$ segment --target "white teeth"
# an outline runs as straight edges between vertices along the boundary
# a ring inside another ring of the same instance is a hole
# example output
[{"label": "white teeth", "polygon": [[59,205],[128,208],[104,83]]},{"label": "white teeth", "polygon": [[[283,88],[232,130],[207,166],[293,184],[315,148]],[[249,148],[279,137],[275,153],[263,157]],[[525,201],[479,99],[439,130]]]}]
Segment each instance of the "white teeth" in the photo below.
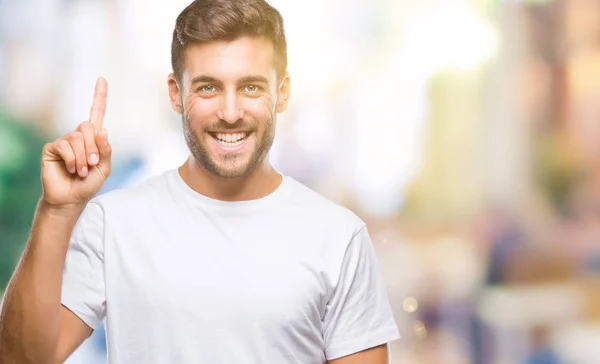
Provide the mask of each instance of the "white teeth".
[{"label": "white teeth", "polygon": [[235,134],[227,133],[216,133],[216,138],[222,141],[230,143],[235,143],[240,141],[246,137],[248,133],[233,133]]},{"label": "white teeth", "polygon": [[218,143],[226,147],[235,147],[241,145],[244,141],[244,140],[248,135],[248,133],[215,133],[215,136]]},{"label": "white teeth", "polygon": [[217,142],[222,145],[228,147],[233,147],[241,145],[244,141],[243,140],[239,140],[235,142],[222,141],[222,140],[217,139]]}]

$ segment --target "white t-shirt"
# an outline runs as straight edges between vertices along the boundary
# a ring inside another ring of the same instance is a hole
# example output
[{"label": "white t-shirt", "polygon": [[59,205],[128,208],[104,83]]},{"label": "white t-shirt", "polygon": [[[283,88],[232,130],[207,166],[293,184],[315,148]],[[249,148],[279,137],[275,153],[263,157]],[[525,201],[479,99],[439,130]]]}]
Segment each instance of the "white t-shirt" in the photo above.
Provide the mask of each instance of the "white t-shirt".
[{"label": "white t-shirt", "polygon": [[372,245],[365,224],[352,212],[329,201],[286,175],[276,191],[258,200],[234,202],[214,200],[194,192],[174,169],[147,181],[135,188],[110,192],[96,198],[90,202],[75,227],[68,252],[63,281],[62,303],[93,328],[105,319],[109,364],[191,363],[224,364],[238,363],[317,364],[395,340],[399,337]]}]

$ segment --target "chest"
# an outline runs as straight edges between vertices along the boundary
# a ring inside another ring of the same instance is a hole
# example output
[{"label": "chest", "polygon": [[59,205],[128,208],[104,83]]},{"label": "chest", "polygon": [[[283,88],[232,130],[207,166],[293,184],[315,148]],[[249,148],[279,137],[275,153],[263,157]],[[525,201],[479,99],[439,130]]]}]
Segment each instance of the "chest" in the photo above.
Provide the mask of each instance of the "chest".
[{"label": "chest", "polygon": [[114,240],[106,255],[107,303],[110,312],[111,306],[129,320],[153,318],[158,322],[171,322],[176,327],[218,327],[224,330],[247,330],[254,334],[265,332],[279,334],[291,329],[318,329],[323,316],[328,292],[325,262],[311,237],[292,231],[293,227],[273,229],[268,228],[258,229],[230,219],[225,222],[212,219],[193,226],[183,221],[156,222],[145,229],[134,229]]}]

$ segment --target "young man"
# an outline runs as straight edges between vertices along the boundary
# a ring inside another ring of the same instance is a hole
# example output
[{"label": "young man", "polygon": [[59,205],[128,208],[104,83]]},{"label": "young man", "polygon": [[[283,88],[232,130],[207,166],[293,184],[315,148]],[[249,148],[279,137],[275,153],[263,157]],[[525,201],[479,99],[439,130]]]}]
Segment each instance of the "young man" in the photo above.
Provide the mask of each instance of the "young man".
[{"label": "young man", "polygon": [[296,181],[273,170],[267,155],[274,139],[277,113],[285,111],[290,93],[290,80],[286,72],[286,44],[281,15],[263,0],[196,0],[178,16],[171,47],[173,72],[167,80],[173,109],[182,114],[185,136],[191,155],[185,163],[132,189],[111,192],[93,199],[110,173],[111,150],[103,124],[107,93],[106,80],[98,79],[89,121],[81,124],[76,131],[45,146],[42,158],[42,195],[25,253],[8,287],[0,319],[0,363],[53,363],[62,362],[87,338],[102,319],[106,321],[109,363],[286,363],[387,364],[387,343],[399,337],[365,224],[353,213],[324,199]]}]

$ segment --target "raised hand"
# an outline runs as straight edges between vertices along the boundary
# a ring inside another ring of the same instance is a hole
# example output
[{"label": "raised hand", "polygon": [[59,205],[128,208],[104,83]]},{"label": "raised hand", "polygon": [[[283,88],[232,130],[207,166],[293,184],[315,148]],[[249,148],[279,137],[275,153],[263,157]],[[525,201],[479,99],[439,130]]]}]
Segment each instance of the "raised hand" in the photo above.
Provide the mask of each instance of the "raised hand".
[{"label": "raised hand", "polygon": [[42,156],[42,168],[41,172],[43,189],[43,201],[51,206],[60,207],[71,205],[81,205],[85,204],[98,193],[111,172],[111,149],[103,123],[105,112],[108,86],[105,78],[99,78],[96,83],[95,90],[89,120],[80,124],[75,131],[64,136],[44,146]]}]

